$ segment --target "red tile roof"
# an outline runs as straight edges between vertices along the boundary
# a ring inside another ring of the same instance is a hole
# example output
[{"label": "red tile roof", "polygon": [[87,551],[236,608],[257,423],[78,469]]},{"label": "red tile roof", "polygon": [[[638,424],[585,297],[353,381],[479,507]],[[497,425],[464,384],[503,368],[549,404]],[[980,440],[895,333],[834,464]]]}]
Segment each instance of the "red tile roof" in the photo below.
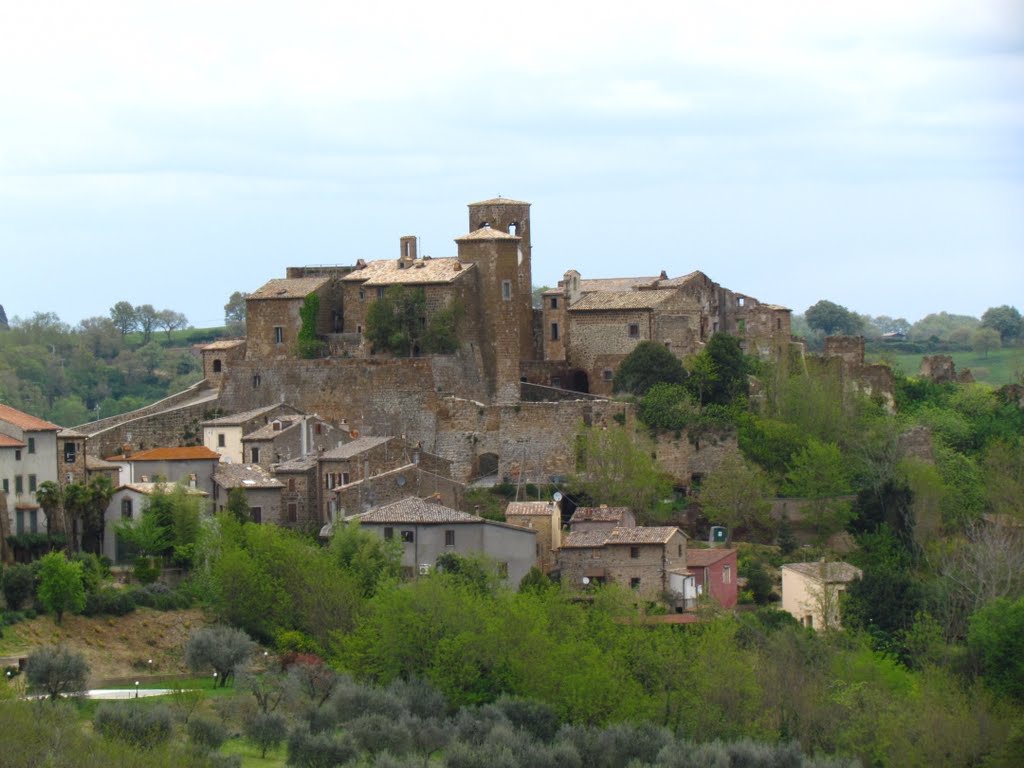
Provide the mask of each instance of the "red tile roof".
[{"label": "red tile roof", "polygon": [[732,549],[687,549],[687,567],[707,567],[735,553],[738,550]]},{"label": "red tile roof", "polygon": [[0,434],[0,447],[5,447],[22,448],[26,447],[26,443],[20,441],[14,438],[1,433]]},{"label": "red tile roof", "polygon": [[207,459],[219,461],[220,455],[216,452],[203,446],[193,447],[157,448],[133,453],[129,456],[118,456],[108,457],[108,461],[164,461],[187,460],[203,460]]},{"label": "red tile roof", "polygon": [[5,405],[0,404],[0,421],[5,421],[10,423],[23,430],[30,431],[58,431],[62,428],[57,425]]}]

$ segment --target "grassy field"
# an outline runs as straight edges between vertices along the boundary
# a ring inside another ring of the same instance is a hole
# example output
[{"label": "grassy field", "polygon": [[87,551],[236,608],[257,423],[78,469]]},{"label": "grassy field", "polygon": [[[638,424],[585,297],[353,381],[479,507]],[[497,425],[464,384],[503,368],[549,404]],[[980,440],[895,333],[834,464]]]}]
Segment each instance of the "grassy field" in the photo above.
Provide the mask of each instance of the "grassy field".
[{"label": "grassy field", "polygon": [[[997,387],[1020,380],[1021,373],[1024,372],[1024,347],[1012,347],[992,352],[985,356],[971,352],[955,352],[951,354],[958,372],[969,368],[977,381],[986,383]],[[868,354],[869,362],[888,362],[897,370],[909,376],[917,376],[924,354]]]}]

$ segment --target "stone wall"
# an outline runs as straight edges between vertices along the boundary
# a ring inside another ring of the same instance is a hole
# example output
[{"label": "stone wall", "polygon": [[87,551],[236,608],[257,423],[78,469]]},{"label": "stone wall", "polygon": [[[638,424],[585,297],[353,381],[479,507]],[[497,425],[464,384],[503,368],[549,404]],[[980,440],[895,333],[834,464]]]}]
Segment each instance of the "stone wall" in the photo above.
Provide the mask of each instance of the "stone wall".
[{"label": "stone wall", "polygon": [[[305,469],[297,468],[273,474],[284,486],[281,490],[281,514],[284,526],[300,528],[319,527],[325,522],[320,516],[317,501],[317,478],[316,467],[314,463]],[[294,512],[294,521],[289,520],[292,512]],[[289,508],[294,504],[294,509]]]},{"label": "stone wall", "polygon": [[[211,388],[208,382],[203,380],[182,391],[139,409],[109,417],[78,426],[73,428],[74,430],[91,436],[146,415],[160,413],[174,407],[191,401],[201,396]],[[90,455],[97,455],[91,452]]]},{"label": "stone wall", "polygon": [[632,558],[633,546],[623,544],[589,548],[564,548],[559,551],[558,556],[562,584],[574,590],[584,589],[583,578],[601,578],[607,582],[630,588],[632,579],[640,579],[639,584],[634,587],[640,600],[659,600],[669,586],[668,570],[686,570],[686,543],[681,532],[672,537],[667,545],[657,544],[634,545],[638,552],[638,558]]},{"label": "stone wall", "polygon": [[[201,430],[198,424],[208,419],[218,404],[216,393],[211,393],[208,397],[197,400],[193,397],[185,406],[173,406],[163,411],[153,411],[152,407],[126,414],[131,418],[90,435],[86,443],[86,449],[90,455],[102,458],[120,453],[124,445],[130,445],[137,451],[160,447],[172,447],[201,444]],[[87,425],[79,430],[84,431],[91,425]]]},{"label": "stone wall", "polygon": [[452,460],[452,475],[456,478],[473,478],[479,476],[479,458],[485,454],[495,454],[499,457],[498,474],[500,479],[511,481],[549,482],[552,476],[567,476],[575,470],[575,437],[582,424],[610,424],[616,414],[622,414],[628,420],[632,419],[632,406],[626,403],[590,400],[555,403],[523,403],[501,406],[486,406],[478,402],[456,398],[445,398],[438,409],[435,453]]},{"label": "stone wall", "polygon": [[428,472],[413,463],[335,489],[334,494],[338,518],[356,514],[412,496],[420,498],[435,497],[439,503],[454,509],[462,509],[464,505],[464,485],[456,481]]},{"label": "stone wall", "polygon": [[658,465],[672,476],[677,486],[690,490],[695,475],[702,478],[714,471],[726,455],[738,452],[737,438],[734,432],[727,432],[722,434],[705,437],[693,444],[685,433],[677,437],[672,433],[660,433],[654,441],[654,450]]}]

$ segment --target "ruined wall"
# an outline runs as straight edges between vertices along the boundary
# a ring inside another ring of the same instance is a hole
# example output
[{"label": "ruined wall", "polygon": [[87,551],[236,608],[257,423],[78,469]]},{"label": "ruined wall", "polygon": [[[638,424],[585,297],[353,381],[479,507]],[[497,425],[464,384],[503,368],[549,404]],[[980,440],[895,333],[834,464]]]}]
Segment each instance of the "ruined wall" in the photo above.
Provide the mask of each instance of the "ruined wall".
[{"label": "ruined wall", "polygon": [[739,449],[735,433],[730,432],[719,435],[707,436],[693,444],[685,433],[677,438],[674,433],[660,433],[654,441],[654,451],[658,465],[672,476],[677,486],[690,489],[694,475],[702,478],[713,472],[727,455],[737,453]]},{"label": "ruined wall", "polygon": [[[149,414],[155,414],[191,401],[202,395],[210,389],[209,383],[204,380],[193,385],[187,389],[139,409],[109,417],[75,427],[75,431],[91,436],[113,427]],[[91,450],[87,447],[88,452],[92,455],[99,455]]]},{"label": "ruined wall", "polygon": [[[583,369],[588,374],[590,391],[597,394],[611,394],[611,381],[604,378],[601,373],[607,368],[616,369],[621,360],[641,342],[652,338],[652,316],[648,310],[622,310],[595,312],[570,312],[570,322],[572,326],[571,346],[568,351],[568,359],[571,366]],[[637,325],[637,335],[630,336],[630,325]]]},{"label": "ruined wall", "polygon": [[858,369],[864,365],[864,338],[860,336],[831,336],[824,339],[824,358],[837,358],[842,361],[843,368],[852,370]]},{"label": "ruined wall", "polygon": [[439,404],[434,452],[452,461],[452,476],[461,480],[480,476],[480,457],[486,454],[498,455],[498,477],[512,481],[549,482],[551,476],[567,476],[575,470],[575,437],[581,424],[610,424],[615,414],[624,414],[628,427],[632,420],[632,406],[625,403],[597,400],[550,403],[523,403],[505,406],[486,406],[481,403],[458,398],[446,398]]}]

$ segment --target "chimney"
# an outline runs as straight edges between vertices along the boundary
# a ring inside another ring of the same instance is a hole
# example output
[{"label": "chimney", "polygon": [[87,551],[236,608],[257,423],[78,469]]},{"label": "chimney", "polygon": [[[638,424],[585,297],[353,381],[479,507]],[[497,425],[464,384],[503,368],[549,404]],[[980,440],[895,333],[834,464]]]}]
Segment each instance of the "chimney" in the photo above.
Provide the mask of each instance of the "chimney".
[{"label": "chimney", "polygon": [[408,265],[415,261],[417,257],[417,236],[402,236],[400,239],[400,267]]}]

